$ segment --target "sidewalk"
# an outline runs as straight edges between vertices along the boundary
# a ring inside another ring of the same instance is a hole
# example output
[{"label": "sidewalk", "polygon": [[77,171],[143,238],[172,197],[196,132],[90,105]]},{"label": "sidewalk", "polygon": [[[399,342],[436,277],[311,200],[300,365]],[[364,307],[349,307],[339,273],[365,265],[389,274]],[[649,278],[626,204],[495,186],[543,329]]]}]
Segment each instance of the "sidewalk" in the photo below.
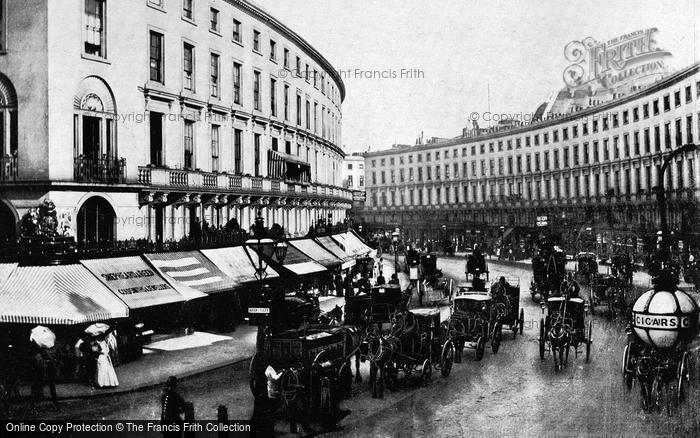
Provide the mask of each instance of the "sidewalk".
[{"label": "sidewalk", "polygon": [[[255,352],[257,326],[243,325],[237,327],[235,332],[225,333],[196,332],[190,335],[171,338],[144,345],[144,354],[141,359],[115,367],[120,385],[115,388],[107,388],[93,389],[83,383],[65,383],[56,385],[58,400],[99,397],[107,395],[132,392],[164,384],[169,376],[183,378],[203,373],[250,359]],[[319,297],[321,311],[329,311],[337,305],[344,305],[344,297]],[[20,388],[20,392],[23,397],[31,397],[30,385],[26,385]],[[44,394],[48,394],[47,388]]]}]

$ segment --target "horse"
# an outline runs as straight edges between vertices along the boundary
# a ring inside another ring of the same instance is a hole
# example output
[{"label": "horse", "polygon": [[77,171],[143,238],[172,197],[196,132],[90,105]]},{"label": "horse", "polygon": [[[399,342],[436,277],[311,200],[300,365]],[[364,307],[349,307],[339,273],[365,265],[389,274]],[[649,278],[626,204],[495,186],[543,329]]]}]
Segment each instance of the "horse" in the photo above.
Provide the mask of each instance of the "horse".
[{"label": "horse", "polygon": [[555,366],[555,371],[561,370],[567,364],[572,337],[573,328],[570,323],[565,322],[566,318],[560,314],[556,314],[549,323],[551,324],[548,335]]}]

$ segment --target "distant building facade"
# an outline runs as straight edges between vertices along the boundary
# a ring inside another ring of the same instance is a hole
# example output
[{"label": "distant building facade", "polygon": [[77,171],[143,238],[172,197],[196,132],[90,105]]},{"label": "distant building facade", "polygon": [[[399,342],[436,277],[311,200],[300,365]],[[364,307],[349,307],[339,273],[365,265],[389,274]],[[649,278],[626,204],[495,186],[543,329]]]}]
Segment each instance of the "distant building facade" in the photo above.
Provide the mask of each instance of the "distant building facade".
[{"label": "distant building facade", "polygon": [[[488,129],[465,129],[461,137],[408,147],[389,149],[365,154],[367,200],[358,218],[369,228],[401,228],[404,236],[414,239],[436,239],[446,232],[454,239],[465,239],[475,232],[499,238],[518,230],[535,233],[543,222],[575,240],[587,232],[604,241],[615,234],[627,236],[626,245],[636,245],[634,237],[654,235],[660,222],[656,199],[659,169],[667,152],[689,143],[700,143],[700,63],[696,63],[656,82],[584,108],[571,108],[569,113],[525,123],[510,124]],[[699,152],[695,151],[678,157],[667,170],[664,186],[667,194],[670,227],[677,232],[697,239],[695,224],[700,220],[697,209],[698,194]]]}]

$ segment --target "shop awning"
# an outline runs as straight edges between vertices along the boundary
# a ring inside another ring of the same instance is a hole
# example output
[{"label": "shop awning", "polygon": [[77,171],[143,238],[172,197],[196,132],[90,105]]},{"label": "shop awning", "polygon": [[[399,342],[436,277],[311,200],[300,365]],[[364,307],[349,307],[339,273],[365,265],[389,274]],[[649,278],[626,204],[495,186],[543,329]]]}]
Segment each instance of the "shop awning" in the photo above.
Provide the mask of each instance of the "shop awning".
[{"label": "shop awning", "polygon": [[321,236],[316,238],[316,241],[328,251],[334,255],[341,260],[341,269],[345,269],[350,268],[356,264],[355,258],[351,255],[345,252],[342,247],[329,236]]},{"label": "shop awning", "polygon": [[[257,281],[255,274],[255,266],[257,266],[258,260],[257,254],[253,251],[248,251],[242,246],[216,249],[200,250],[205,256],[228,276],[234,279],[237,283],[242,284]],[[271,267],[267,267],[266,274],[268,279],[278,277],[278,273]]]},{"label": "shop awning", "polygon": [[235,280],[225,274],[206,257],[200,251],[191,251],[187,252],[151,253],[144,255],[148,260],[157,270],[162,275],[167,279],[180,282],[201,292],[209,294],[225,291],[229,291],[235,288],[239,285]]},{"label": "shop awning", "polygon": [[17,267],[0,289],[0,323],[12,323],[54,325],[73,325],[129,317],[129,308],[104,285],[86,268],[79,264],[56,266],[39,266]]},{"label": "shop awning", "polygon": [[341,260],[312,239],[302,239],[300,240],[288,241],[289,245],[294,247],[318,263],[327,268],[330,268],[340,266],[342,262]]},{"label": "shop awning", "polygon": [[114,293],[124,301],[130,309],[137,309],[166,304],[183,302],[190,299],[206,295],[178,282],[170,283],[152,268],[139,256],[84,260],[80,262]]},{"label": "shop awning", "polygon": [[346,253],[350,254],[355,257],[365,257],[369,255],[373,250],[368,246],[352,232],[345,232],[347,233],[337,234],[332,236],[338,243],[342,245]]},{"label": "shop awning", "polygon": [[[326,268],[321,265],[297,249],[297,248],[289,244],[286,256],[283,263],[283,267],[288,270],[297,275],[303,275],[322,272],[326,271]],[[251,248],[247,248],[250,253],[254,252]],[[273,256],[273,260],[277,261],[276,257]]]},{"label": "shop awning", "polygon": [[300,180],[308,182],[310,178],[310,164],[295,156],[277,151],[269,150],[268,153],[268,173],[270,177],[276,178]]}]

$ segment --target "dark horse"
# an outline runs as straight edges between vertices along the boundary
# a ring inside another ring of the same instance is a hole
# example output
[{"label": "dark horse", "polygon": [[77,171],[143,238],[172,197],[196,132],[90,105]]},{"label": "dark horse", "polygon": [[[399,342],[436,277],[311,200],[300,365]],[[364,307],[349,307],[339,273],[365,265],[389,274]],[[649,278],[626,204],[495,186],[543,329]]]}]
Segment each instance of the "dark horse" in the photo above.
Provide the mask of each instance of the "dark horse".
[{"label": "dark horse", "polygon": [[556,371],[561,370],[567,363],[572,339],[573,325],[569,318],[566,317],[566,300],[562,305],[561,313],[554,313],[549,320],[549,329],[548,336],[554,361]]}]

